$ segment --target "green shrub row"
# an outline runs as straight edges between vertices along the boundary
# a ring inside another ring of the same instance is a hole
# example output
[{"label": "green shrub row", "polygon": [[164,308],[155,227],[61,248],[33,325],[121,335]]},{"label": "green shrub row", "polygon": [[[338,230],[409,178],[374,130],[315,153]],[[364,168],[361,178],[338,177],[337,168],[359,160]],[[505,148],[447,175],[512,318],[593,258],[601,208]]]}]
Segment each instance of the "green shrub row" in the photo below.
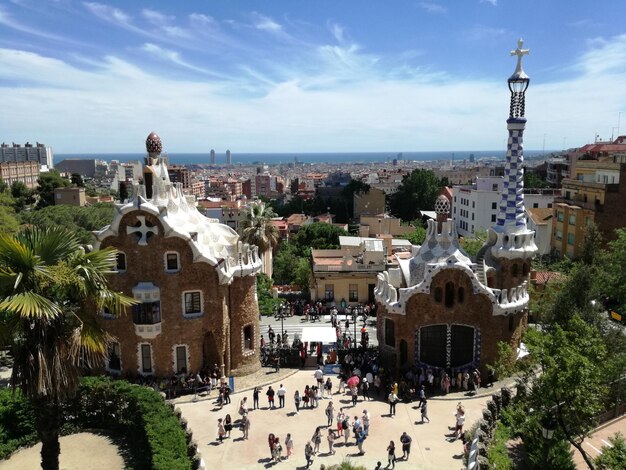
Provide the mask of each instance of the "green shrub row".
[{"label": "green shrub row", "polygon": [[[158,393],[151,389],[123,381],[100,377],[86,377],[82,381],[75,397],[63,405],[61,434],[68,434],[87,429],[101,429],[124,437],[131,456],[131,466],[137,468],[152,468],[158,470],[190,470],[197,467],[199,462],[192,460],[194,446],[178,418]],[[0,391],[0,458],[5,458],[21,446],[34,444],[38,439],[35,427],[35,417],[31,405],[18,393],[5,389]]]}]

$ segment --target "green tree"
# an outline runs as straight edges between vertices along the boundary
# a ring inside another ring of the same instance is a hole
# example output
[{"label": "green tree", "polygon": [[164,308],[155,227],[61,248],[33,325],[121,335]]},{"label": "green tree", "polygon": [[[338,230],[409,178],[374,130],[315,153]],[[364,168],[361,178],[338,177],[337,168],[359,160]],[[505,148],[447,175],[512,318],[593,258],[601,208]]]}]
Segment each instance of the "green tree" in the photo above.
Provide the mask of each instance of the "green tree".
[{"label": "green tree", "polygon": [[81,244],[88,244],[94,242],[92,231],[99,230],[110,223],[115,209],[113,204],[103,203],[99,203],[86,207],[81,207],[65,205],[49,206],[36,211],[25,211],[20,213],[20,218],[22,223],[44,228],[59,227],[63,227],[74,233]]},{"label": "green tree", "polygon": [[6,190],[0,193],[0,233],[11,233],[16,232],[19,226],[19,220],[16,215],[14,208],[14,200],[8,191]]},{"label": "green tree", "polygon": [[609,438],[610,446],[604,446],[602,449],[602,454],[595,459],[595,464],[598,470],[626,470],[626,441],[621,433],[618,432],[615,436]]},{"label": "green tree", "polygon": [[14,181],[11,186],[10,190],[12,198],[14,199],[13,206],[16,212],[20,212],[35,202],[34,196],[34,192],[26,186],[24,182],[20,181]]},{"label": "green tree", "polygon": [[294,283],[298,285],[301,289],[303,293],[308,294],[312,275],[310,260],[306,258],[299,258],[295,271],[294,279]]},{"label": "green tree", "polygon": [[524,171],[524,188],[533,188],[537,189],[548,188],[551,186],[547,181],[543,179],[536,173],[528,171]]},{"label": "green tree", "polygon": [[308,256],[307,249],[331,249],[340,247],[339,236],[345,236],[349,234],[346,231],[334,225],[321,222],[316,222],[302,226],[296,235],[292,237],[292,241],[296,247],[299,256]]},{"label": "green tree", "polygon": [[460,242],[461,245],[464,250],[471,258],[475,260],[477,255],[479,251],[482,247],[487,239],[487,231],[484,229],[478,229],[474,231],[474,237],[463,237]]},{"label": "green tree", "polygon": [[432,210],[436,199],[440,191],[444,186],[442,180],[438,178],[432,170],[417,169],[408,175],[404,176],[402,181],[398,188],[397,192],[389,197],[389,208],[391,213],[405,221],[410,221],[418,218],[420,210]]},{"label": "green tree", "polygon": [[61,187],[69,187],[71,182],[64,178],[56,170],[52,170],[45,173],[41,173],[38,179],[38,186],[36,191],[38,195],[37,208],[41,208],[54,205],[54,189]]},{"label": "green tree", "polygon": [[70,179],[71,184],[75,185],[78,187],[83,187],[86,185],[85,184],[82,177],[79,173],[72,173]]},{"label": "green tree", "polygon": [[243,227],[241,239],[245,242],[258,247],[261,255],[277,246],[279,238],[278,229],[271,223],[271,219],[275,214],[270,206],[266,206],[264,202],[251,202],[246,212],[246,217],[242,224]]},{"label": "green tree", "polygon": [[410,241],[414,245],[422,245],[425,239],[426,235],[426,229],[422,225],[421,220],[416,219],[413,223],[415,227],[415,231],[409,234],[402,235],[399,237]]},{"label": "green tree", "polygon": [[59,434],[61,405],[77,388],[83,366],[91,367],[101,365],[106,357],[108,336],[98,325],[96,313],[105,307],[116,314],[136,301],[109,289],[106,275],[115,271],[117,253],[112,249],[86,253],[72,232],[57,228],[42,230],[35,228],[25,230],[15,235],[0,235],[0,329],[8,338],[14,360],[10,384],[30,400],[35,410],[37,433],[42,442],[41,465],[44,470],[57,470],[59,466]]},{"label": "green tree", "polygon": [[[596,427],[596,417],[603,409],[608,390],[606,383],[606,365],[608,357],[606,347],[596,328],[588,324],[577,315],[573,315],[564,326],[557,324],[541,334],[530,329],[525,338],[530,354],[535,362],[530,364],[520,379],[519,386],[524,391],[519,394],[518,408],[525,414],[524,420],[554,420],[557,432],[557,438],[565,439],[578,450],[590,469],[594,468],[592,460],[583,447],[581,442]],[[534,412],[528,413],[531,408]]]},{"label": "green tree", "polygon": [[296,247],[293,242],[283,242],[280,246],[276,254],[273,259],[273,279],[278,284],[292,284],[294,281],[296,271],[300,257]]},{"label": "green tree", "polygon": [[118,192],[120,202],[124,202],[125,201],[129,198],[129,194],[127,186],[127,183],[123,181],[119,183],[119,194]]}]

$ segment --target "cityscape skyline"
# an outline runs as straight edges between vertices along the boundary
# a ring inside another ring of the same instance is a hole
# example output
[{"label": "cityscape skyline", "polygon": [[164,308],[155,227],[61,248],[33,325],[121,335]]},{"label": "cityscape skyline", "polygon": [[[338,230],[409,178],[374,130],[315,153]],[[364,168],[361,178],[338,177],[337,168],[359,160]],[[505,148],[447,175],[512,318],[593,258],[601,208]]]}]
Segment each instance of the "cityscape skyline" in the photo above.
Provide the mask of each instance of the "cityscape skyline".
[{"label": "cityscape skyline", "polygon": [[247,152],[280,152],[439,151],[505,149],[506,89],[503,84],[515,68],[515,60],[507,56],[521,36],[532,52],[525,62],[535,99],[526,111],[531,123],[526,132],[525,145],[532,150],[577,147],[593,141],[597,135],[606,141],[626,127],[621,121],[626,92],[617,86],[626,76],[626,32],[619,20],[626,11],[626,5],[611,1],[611,15],[583,2],[570,2],[567,9],[533,0],[523,6],[490,0],[438,2],[399,2],[391,8],[374,4],[317,2],[315,6],[279,1],[270,4],[233,2],[208,5],[193,1],[180,6],[161,1],[146,3],[57,1],[42,4],[26,0],[11,0],[0,7],[0,80],[7,112],[0,119],[4,142],[42,141],[57,153],[140,152],[137,144],[149,129],[161,134],[170,152],[209,152],[211,148]]}]

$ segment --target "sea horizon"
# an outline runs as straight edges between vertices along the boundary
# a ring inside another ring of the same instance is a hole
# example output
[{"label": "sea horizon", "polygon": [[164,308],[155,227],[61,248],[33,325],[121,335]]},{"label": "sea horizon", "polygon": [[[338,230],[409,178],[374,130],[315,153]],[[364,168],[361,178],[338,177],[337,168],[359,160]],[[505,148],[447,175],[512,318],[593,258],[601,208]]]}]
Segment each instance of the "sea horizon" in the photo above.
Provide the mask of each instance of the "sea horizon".
[{"label": "sea horizon", "polygon": [[[388,162],[395,160],[403,161],[432,161],[451,160],[460,162],[469,160],[472,154],[475,160],[490,158],[501,160],[506,158],[506,150],[481,150],[467,151],[419,151],[397,152],[304,152],[300,153],[292,152],[254,152],[231,153],[232,165],[266,164],[271,165],[292,163],[296,161],[301,164],[342,163],[365,163]],[[65,159],[96,159],[108,161],[116,160],[121,162],[136,161],[143,161],[146,153],[60,153],[54,155],[54,159],[57,163]],[[191,165],[198,164],[211,165],[209,152],[205,153],[181,153],[168,153],[169,163],[183,165]],[[549,155],[554,150],[524,150],[525,157],[530,158],[540,155]],[[215,166],[226,166],[226,161],[225,153],[216,153],[216,161]]]}]

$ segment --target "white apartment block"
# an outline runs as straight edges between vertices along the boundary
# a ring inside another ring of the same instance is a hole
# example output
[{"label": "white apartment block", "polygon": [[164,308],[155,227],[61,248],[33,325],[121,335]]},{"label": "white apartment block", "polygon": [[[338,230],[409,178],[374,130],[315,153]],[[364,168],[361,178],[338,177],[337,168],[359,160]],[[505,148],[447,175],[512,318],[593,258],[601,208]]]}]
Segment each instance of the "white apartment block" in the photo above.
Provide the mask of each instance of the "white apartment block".
[{"label": "white apartment block", "polygon": [[[452,216],[460,236],[471,237],[475,231],[480,229],[487,230],[495,224],[500,202],[503,185],[504,177],[477,177],[475,185],[453,186]],[[560,196],[560,190],[544,189],[524,189],[525,207],[530,208],[551,208],[555,195]]]}]

